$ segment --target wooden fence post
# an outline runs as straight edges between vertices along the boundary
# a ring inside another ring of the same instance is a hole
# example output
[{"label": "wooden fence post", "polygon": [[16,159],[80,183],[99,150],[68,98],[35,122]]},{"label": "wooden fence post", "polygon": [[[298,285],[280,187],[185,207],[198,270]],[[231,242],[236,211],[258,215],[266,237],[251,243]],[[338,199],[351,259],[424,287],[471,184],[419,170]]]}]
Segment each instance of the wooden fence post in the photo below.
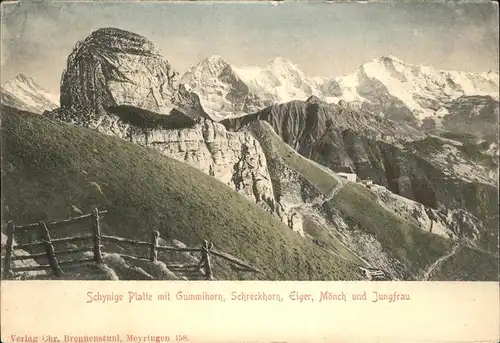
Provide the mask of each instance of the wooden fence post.
[{"label": "wooden fence post", "polygon": [[55,253],[55,250],[51,241],[51,239],[49,231],[46,225],[43,221],[39,221],[39,225],[44,243],[49,264],[51,268],[57,277],[61,277],[63,273],[59,266]]},{"label": "wooden fence post", "polygon": [[4,261],[4,274],[6,277],[10,277],[12,273],[11,272],[11,259],[13,251],[13,242],[14,236],[15,226],[13,221],[9,221],[7,225],[7,234],[6,251],[6,255]]},{"label": "wooden fence post", "polygon": [[94,257],[94,261],[99,264],[102,264],[101,243],[101,234],[99,220],[99,212],[97,208],[95,208],[92,212],[91,216],[92,226],[93,251]]},{"label": "wooden fence post", "polygon": [[204,268],[205,274],[207,280],[213,280],[213,276],[211,263],[209,250],[213,247],[213,244],[208,242],[207,240],[204,240],[202,247],[202,260],[204,264]]},{"label": "wooden fence post", "polygon": [[158,246],[158,240],[160,236],[159,232],[155,230],[153,231],[152,232],[150,250],[150,261],[153,262],[157,261],[157,253],[156,246]]}]

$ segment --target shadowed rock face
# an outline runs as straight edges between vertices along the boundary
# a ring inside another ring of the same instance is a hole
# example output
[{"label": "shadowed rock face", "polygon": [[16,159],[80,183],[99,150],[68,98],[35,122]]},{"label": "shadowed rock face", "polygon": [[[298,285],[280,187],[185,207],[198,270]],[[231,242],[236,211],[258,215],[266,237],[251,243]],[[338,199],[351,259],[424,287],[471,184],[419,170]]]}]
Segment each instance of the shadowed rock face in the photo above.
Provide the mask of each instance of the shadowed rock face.
[{"label": "shadowed rock face", "polygon": [[442,124],[443,128],[450,131],[465,134],[470,134],[492,142],[498,142],[499,105],[498,101],[489,96],[462,96],[452,102],[448,110],[450,115],[444,116]]},{"label": "shadowed rock face", "polygon": [[148,39],[134,33],[114,28],[104,28],[93,32],[83,41],[77,43],[73,51],[68,58],[67,67],[62,76],[61,83],[61,108],[59,117],[66,117],[82,124],[87,124],[98,119],[107,113],[107,107],[130,106],[168,116],[173,109],[177,109],[192,117],[204,116],[203,111],[196,95],[185,91],[177,82],[177,73]]},{"label": "shadowed rock face", "polygon": [[425,137],[424,135],[415,129],[405,124],[400,124],[354,109],[348,104],[342,101],[337,105],[324,102],[312,95],[307,101],[294,101],[269,107],[257,113],[238,118],[227,119],[220,122],[229,129],[236,131],[247,124],[255,120],[263,120],[270,123],[275,131],[281,136],[284,141],[293,147],[302,151],[309,149],[311,145],[319,142],[328,132],[342,132],[348,130],[373,140],[381,140],[393,142],[403,142]]}]

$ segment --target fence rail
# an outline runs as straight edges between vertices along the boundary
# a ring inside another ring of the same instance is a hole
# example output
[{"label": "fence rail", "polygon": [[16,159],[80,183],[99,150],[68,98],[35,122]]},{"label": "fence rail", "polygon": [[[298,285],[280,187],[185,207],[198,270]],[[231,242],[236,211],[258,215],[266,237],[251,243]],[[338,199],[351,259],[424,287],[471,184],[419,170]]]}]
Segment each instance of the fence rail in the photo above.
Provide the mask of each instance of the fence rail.
[{"label": "fence rail", "polygon": [[[13,221],[8,222],[7,233],[6,252],[4,262],[4,277],[12,277],[15,273],[31,271],[50,270],[55,276],[60,277],[64,275],[62,268],[67,268],[94,263],[99,265],[103,264],[103,251],[106,247],[103,243],[112,243],[125,244],[137,247],[149,247],[149,257],[118,253],[122,258],[130,260],[153,263],[158,261],[158,252],[197,252],[201,254],[200,263],[165,263],[166,267],[173,272],[184,273],[192,276],[196,273],[208,280],[213,280],[212,256],[230,262],[232,267],[240,271],[262,273],[262,272],[237,258],[227,253],[215,249],[212,243],[205,240],[200,247],[189,247],[185,248],[159,245],[160,232],[152,231],[150,242],[141,241],[122,237],[101,234],[100,220],[107,211],[100,211],[96,208],[89,214],[56,222],[46,223],[42,221],[22,226],[16,226]],[[50,229],[62,228],[67,225],[85,221],[90,222],[91,234],[83,234],[75,236],[52,239]],[[15,234],[23,231],[35,231],[40,233],[41,240],[23,244],[13,245]],[[30,260],[39,258],[47,258],[48,264],[31,266],[13,267],[11,262],[16,261]],[[91,239],[92,247],[88,246],[58,250],[53,247],[57,244],[77,242]],[[92,250],[93,256],[80,259],[59,262],[57,256],[69,255],[79,253]],[[14,255],[14,251],[34,247],[44,247],[45,252],[23,255]]]}]

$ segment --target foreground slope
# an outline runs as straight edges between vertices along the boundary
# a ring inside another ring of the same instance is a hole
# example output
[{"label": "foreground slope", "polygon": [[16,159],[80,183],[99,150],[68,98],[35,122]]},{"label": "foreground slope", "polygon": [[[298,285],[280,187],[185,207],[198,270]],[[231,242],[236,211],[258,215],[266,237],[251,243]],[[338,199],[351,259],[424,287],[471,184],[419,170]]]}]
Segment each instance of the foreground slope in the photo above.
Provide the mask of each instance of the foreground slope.
[{"label": "foreground slope", "polygon": [[[104,219],[103,231],[108,234],[147,239],[153,229],[158,230],[165,240],[179,239],[188,245],[197,245],[204,239],[212,241],[216,247],[240,258],[263,270],[265,275],[245,275],[249,277],[276,280],[305,280],[310,279],[333,280],[353,280],[362,278],[354,265],[305,240],[271,216],[222,183],[194,168],[145,148],[80,127],[9,108],[2,107],[2,198],[3,222],[12,219],[19,223],[62,219],[76,215],[75,208],[85,213],[95,206],[108,209],[110,213]],[[215,276],[221,279],[236,279],[238,274],[227,267],[216,265]]]}]

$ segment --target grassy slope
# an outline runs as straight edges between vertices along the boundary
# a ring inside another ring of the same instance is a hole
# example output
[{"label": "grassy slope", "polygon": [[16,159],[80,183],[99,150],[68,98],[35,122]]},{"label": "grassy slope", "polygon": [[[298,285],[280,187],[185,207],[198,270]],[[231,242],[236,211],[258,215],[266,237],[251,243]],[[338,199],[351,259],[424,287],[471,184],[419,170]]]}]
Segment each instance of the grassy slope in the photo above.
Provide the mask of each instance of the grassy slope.
[{"label": "grassy slope", "polygon": [[404,262],[414,274],[418,274],[427,266],[431,264],[447,251],[450,247],[450,242],[439,236],[423,231],[415,224],[405,220],[386,210],[376,203],[376,196],[362,186],[354,184],[346,184],[325,207],[327,211],[330,206],[336,208],[351,227],[358,227],[359,229],[375,236],[387,252]]},{"label": "grassy slope", "polygon": [[[13,219],[19,224],[49,219],[57,220],[76,215],[72,210],[73,205],[87,214],[94,206],[108,209],[111,213],[105,217],[105,232],[122,236],[148,239],[151,229],[157,229],[165,239],[178,239],[189,245],[199,244],[204,238],[213,242],[215,246],[263,269],[269,279],[301,280],[306,279],[359,279],[353,266],[336,258],[303,239],[228,187],[198,170],[144,148],[82,128],[6,108],[2,108],[2,199],[3,221]],[[230,268],[221,268],[215,272],[218,278],[238,278]]]},{"label": "grassy slope", "polygon": [[486,281],[499,280],[499,268],[498,259],[496,256],[472,249],[468,247],[463,247],[454,256],[440,264],[440,266],[435,270],[431,276],[431,280],[444,281],[448,280],[467,281]]},{"label": "grassy slope", "polygon": [[[422,231],[417,224],[403,219],[388,211],[377,204],[377,197],[364,187],[356,184],[347,184],[325,207],[331,206],[339,210],[347,222],[376,237],[390,254],[406,263],[412,272],[419,276],[422,271],[447,252],[452,247],[450,242],[439,236]],[[263,142],[262,137],[257,137],[266,152],[270,148],[279,156],[287,167],[298,172],[303,176],[321,192],[326,195],[337,185],[337,180],[314,163],[298,154],[278,137],[267,122],[263,122],[260,127],[265,131],[267,139]],[[454,280],[463,276],[461,271],[465,270],[470,271],[471,279],[476,277],[480,280],[495,280],[496,276],[495,262],[487,255],[476,252],[480,256],[475,259],[467,259],[461,258],[463,251],[456,255],[458,259],[451,259],[446,268],[440,276],[442,280]],[[312,218],[305,216],[303,224],[305,232],[313,237],[317,238],[328,248],[334,250],[349,261],[361,265],[365,263],[349,250],[334,236]],[[436,138],[430,138],[429,144],[439,150],[445,143]]]},{"label": "grassy slope", "polygon": [[[281,158],[284,164],[289,168],[299,173],[313,185],[320,192],[325,195],[327,195],[334,189],[338,182],[334,177],[310,160],[302,156],[296,152],[288,145],[275,133],[270,125],[266,122],[260,122],[260,130],[265,137],[256,137],[266,151],[266,158]],[[269,156],[268,152],[271,151],[275,152],[274,156]]]},{"label": "grassy slope", "polygon": [[[325,207],[332,205],[340,211],[346,221],[353,227],[357,225],[361,230],[374,235],[389,252],[406,263],[414,273],[417,273],[440,257],[450,246],[448,242],[440,237],[423,231],[415,224],[407,221],[397,216],[378,205],[376,196],[362,186],[354,184],[347,184]],[[269,134],[270,140],[274,148],[283,159],[286,165],[300,173],[324,194],[328,194],[337,184],[335,178],[308,160],[297,154],[275,134]],[[306,217],[304,221],[304,230],[312,236],[319,239],[326,245],[339,253],[350,261],[361,265],[365,264],[359,258],[343,246],[336,237],[317,224],[312,219]]]},{"label": "grassy slope", "polygon": [[[275,161],[284,165],[288,168],[297,172],[315,187],[323,195],[328,196],[339,183],[332,175],[310,160],[297,153],[278,136],[274,132],[271,126],[267,122],[263,122],[254,123],[254,134],[256,138],[260,143],[265,153],[268,162]],[[315,221],[314,218],[303,213],[303,227],[305,232],[312,237],[320,240],[325,248],[333,250],[348,260],[358,265],[366,264],[361,260],[341,243],[339,239]],[[276,177],[271,170],[271,178]],[[276,182],[273,183],[276,188]]]},{"label": "grassy slope", "polygon": [[362,260],[346,247],[339,239],[328,231],[323,227],[317,224],[314,219],[306,216],[303,221],[304,231],[311,236],[320,240],[324,246],[333,250],[351,262],[361,266],[365,266],[365,262]]},{"label": "grassy slope", "polygon": [[[354,184],[347,184],[326,206],[333,206],[340,211],[344,218],[352,227],[357,226],[366,233],[374,234],[384,247],[397,258],[407,262],[413,272],[417,273],[440,257],[449,247],[449,243],[441,237],[424,232],[414,223],[409,222],[388,211],[377,204],[377,197],[362,186]],[[286,166],[300,173],[320,191],[327,196],[336,185],[338,181],[328,173],[309,160],[299,155],[276,135],[267,123],[263,123],[261,127],[267,131],[267,142],[282,160]],[[327,247],[335,251],[348,260],[359,265],[365,265],[362,261],[342,244],[338,239],[327,230],[316,223],[313,219],[306,216],[304,220],[304,231],[313,237],[317,238]],[[262,144],[265,150],[269,149],[266,144]]]}]

